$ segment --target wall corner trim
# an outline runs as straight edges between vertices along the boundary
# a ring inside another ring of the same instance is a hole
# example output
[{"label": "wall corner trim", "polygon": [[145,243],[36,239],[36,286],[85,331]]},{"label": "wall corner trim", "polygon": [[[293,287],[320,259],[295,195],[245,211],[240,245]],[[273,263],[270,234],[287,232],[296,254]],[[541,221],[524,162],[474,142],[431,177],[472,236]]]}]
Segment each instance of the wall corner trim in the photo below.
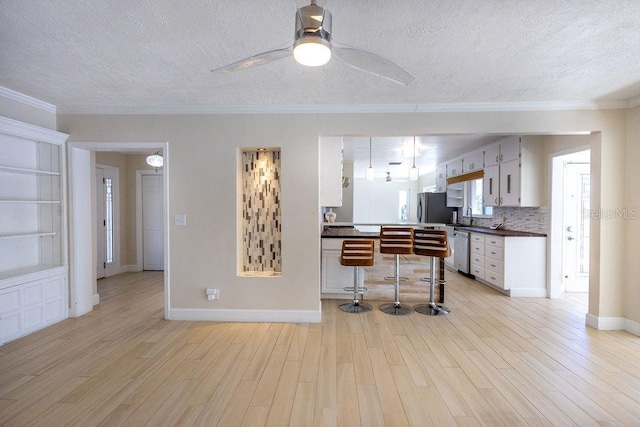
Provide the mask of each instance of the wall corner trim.
[{"label": "wall corner trim", "polygon": [[640,323],[621,317],[600,317],[590,314],[586,314],[586,325],[595,329],[607,331],[612,330],[619,330],[624,331],[640,337]]},{"label": "wall corner trim", "polygon": [[321,322],[321,310],[261,310],[239,309],[195,309],[181,308],[183,309],[171,308],[169,312],[168,320],[201,321],[251,322],[262,322],[295,323],[299,322],[310,323],[317,323]]}]

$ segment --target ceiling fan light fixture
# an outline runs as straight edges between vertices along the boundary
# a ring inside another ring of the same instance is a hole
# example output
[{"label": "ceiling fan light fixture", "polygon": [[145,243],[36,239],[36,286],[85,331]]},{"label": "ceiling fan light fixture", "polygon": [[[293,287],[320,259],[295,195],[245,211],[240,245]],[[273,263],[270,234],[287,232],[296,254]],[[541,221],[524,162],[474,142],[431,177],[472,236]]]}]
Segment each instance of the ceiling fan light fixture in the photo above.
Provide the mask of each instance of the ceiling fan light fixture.
[{"label": "ceiling fan light fixture", "polygon": [[150,166],[155,168],[159,168],[163,166],[163,158],[160,152],[156,151],[154,154],[150,155],[146,158],[146,163]]},{"label": "ceiling fan light fixture", "polygon": [[313,67],[322,66],[329,62],[331,55],[331,46],[329,42],[321,37],[313,36],[307,36],[297,40],[294,45],[293,53],[296,61],[302,65]]}]

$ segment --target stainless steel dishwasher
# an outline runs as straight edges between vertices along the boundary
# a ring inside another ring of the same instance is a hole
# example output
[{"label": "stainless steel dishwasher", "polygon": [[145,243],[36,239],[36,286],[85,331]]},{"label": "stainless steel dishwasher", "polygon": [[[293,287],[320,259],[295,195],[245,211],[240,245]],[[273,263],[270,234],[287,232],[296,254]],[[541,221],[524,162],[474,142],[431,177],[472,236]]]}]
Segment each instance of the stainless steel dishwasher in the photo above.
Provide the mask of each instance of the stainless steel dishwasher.
[{"label": "stainless steel dishwasher", "polygon": [[454,268],[456,269],[461,273],[468,275],[469,273],[469,266],[470,262],[469,251],[469,232],[459,230],[455,230],[454,235],[454,245],[455,249],[454,256]]}]

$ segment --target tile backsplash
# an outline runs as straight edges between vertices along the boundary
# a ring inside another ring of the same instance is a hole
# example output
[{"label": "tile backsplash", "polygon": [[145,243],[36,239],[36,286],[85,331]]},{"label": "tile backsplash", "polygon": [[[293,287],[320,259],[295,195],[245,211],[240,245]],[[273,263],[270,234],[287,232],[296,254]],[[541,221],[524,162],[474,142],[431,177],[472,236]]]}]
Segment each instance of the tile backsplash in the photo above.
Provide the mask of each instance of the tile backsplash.
[{"label": "tile backsplash", "polygon": [[[549,221],[549,212],[547,207],[493,207],[493,218],[474,218],[474,225],[489,227],[491,224],[499,222],[503,224],[503,229],[531,232],[544,233],[548,233]],[[464,224],[469,224],[470,218],[459,214],[460,222]]]}]

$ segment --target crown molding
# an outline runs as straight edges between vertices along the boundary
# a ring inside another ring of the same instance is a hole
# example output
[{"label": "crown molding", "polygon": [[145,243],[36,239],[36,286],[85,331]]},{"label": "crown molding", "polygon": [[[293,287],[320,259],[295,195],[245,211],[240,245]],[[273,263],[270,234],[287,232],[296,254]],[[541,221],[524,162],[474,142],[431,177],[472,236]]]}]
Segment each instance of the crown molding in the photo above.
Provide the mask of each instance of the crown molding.
[{"label": "crown molding", "polygon": [[12,90],[5,87],[0,86],[0,97],[11,100],[36,108],[44,111],[50,113],[56,114],[57,110],[56,106],[48,103]]},{"label": "crown molding", "polygon": [[59,132],[26,123],[5,117],[0,117],[0,132],[5,134],[12,135],[24,138],[57,144],[60,145],[66,141],[69,135]]},{"label": "crown molding", "polygon": [[[416,113],[494,112],[527,111],[597,110],[602,109],[625,109],[630,107],[631,99],[620,101],[579,101],[557,102],[521,102],[481,103],[448,103],[426,104],[371,104],[349,105],[250,105],[186,107],[171,106],[146,108],[124,107],[102,107],[80,106],[58,107],[58,114],[81,115],[154,115],[205,114],[209,115],[242,114],[360,114],[383,113]],[[640,97],[632,99],[640,106]]]},{"label": "crown molding", "polygon": [[632,108],[635,107],[640,106],[640,96],[636,96],[638,97],[630,98],[628,101],[628,108]]}]

